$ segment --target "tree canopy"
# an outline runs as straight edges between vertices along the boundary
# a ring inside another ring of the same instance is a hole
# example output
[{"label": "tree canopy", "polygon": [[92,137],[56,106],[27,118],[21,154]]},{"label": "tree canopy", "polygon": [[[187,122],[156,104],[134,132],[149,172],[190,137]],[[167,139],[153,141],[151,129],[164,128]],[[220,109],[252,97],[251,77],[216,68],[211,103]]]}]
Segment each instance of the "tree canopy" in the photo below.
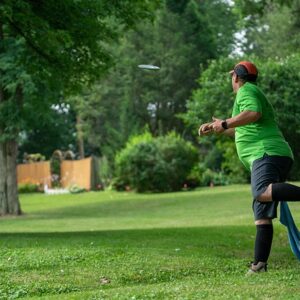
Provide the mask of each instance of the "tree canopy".
[{"label": "tree canopy", "polygon": [[[154,22],[142,22],[125,36],[119,46],[114,47],[112,53],[118,58],[116,64],[109,73],[107,77],[100,81],[92,88],[82,95],[84,103],[80,110],[85,130],[86,143],[92,145],[94,150],[111,157],[123,146],[131,135],[142,132],[146,125],[154,135],[161,135],[173,130],[187,136],[193,136],[186,129],[179,115],[186,111],[186,103],[192,91],[197,85],[196,79],[209,63],[210,59],[228,55],[233,49],[233,35],[236,17],[233,13],[231,7],[222,1],[191,1],[167,1],[157,12]],[[162,67],[158,72],[137,69],[138,64],[149,63]],[[224,16],[228,22],[224,23]],[[91,107],[98,107],[92,111]]]},{"label": "tree canopy", "polygon": [[51,110],[51,103],[61,103],[65,96],[79,91],[85,86],[99,78],[111,65],[113,60],[108,46],[119,37],[124,30],[134,26],[138,21],[153,17],[153,10],[158,6],[159,1],[91,1],[69,0],[63,1],[3,0],[0,7],[0,174],[0,213],[20,213],[16,189],[16,169],[17,139],[21,130],[37,119],[42,120]]}]

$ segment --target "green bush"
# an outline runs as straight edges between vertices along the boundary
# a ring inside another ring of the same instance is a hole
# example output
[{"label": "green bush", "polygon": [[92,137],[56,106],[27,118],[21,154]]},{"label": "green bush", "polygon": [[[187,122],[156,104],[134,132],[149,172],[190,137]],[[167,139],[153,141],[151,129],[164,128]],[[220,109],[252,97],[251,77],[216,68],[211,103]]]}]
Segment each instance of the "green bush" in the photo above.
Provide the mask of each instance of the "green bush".
[{"label": "green bush", "polygon": [[40,153],[35,153],[31,154],[24,154],[24,162],[29,163],[43,161],[45,161],[46,157]]},{"label": "green bush", "polygon": [[163,192],[176,191],[182,189],[193,166],[197,160],[197,151],[190,143],[185,141],[173,132],[165,136],[154,138],[148,133],[131,138],[124,149],[117,154],[116,159],[116,172],[117,176],[114,180],[116,189],[134,189],[139,192]]},{"label": "green bush", "polygon": [[112,176],[112,172],[110,164],[108,159],[106,156],[102,156],[99,160],[98,168],[98,172],[100,177],[101,185],[102,186],[101,189],[107,188],[110,185]]},{"label": "green bush", "polygon": [[228,183],[234,184],[239,183],[249,183],[250,181],[250,174],[239,160],[236,150],[235,144],[233,140],[227,140],[220,140],[216,143],[216,147],[222,152],[223,160],[221,167],[222,171],[226,176]]},{"label": "green bush", "polygon": [[108,185],[108,190],[114,190],[121,191],[130,190],[130,188],[128,180],[120,177],[121,176],[117,176],[112,179],[109,186]]},{"label": "green bush", "polygon": [[40,188],[38,184],[26,183],[24,184],[19,184],[18,187],[18,192],[21,193],[35,193],[40,192]]},{"label": "green bush", "polygon": [[203,171],[200,164],[195,164],[191,171],[187,177],[185,184],[185,188],[188,189],[195,188],[199,186],[201,186],[201,175]]},{"label": "green bush", "polygon": [[191,172],[190,173],[187,178],[186,185],[187,188],[194,188],[200,186],[217,186],[226,185],[230,182],[227,176],[221,171],[215,171],[210,169],[206,167],[204,163],[200,163],[196,165],[195,165]]},{"label": "green bush", "polygon": [[221,172],[215,172],[209,169],[206,169],[203,173],[201,177],[201,185],[204,186],[217,186],[226,185],[228,184],[228,180],[227,180],[225,175]]}]

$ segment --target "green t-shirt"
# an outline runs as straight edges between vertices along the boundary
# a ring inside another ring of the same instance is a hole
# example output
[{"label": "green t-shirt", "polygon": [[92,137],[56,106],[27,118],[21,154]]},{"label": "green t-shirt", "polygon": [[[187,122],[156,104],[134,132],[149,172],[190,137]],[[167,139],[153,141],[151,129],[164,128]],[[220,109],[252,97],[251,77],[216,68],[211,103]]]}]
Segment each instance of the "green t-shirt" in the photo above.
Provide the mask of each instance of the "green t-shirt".
[{"label": "green t-shirt", "polygon": [[293,154],[289,145],[285,140],[277,125],[273,108],[266,98],[262,91],[254,84],[248,82],[238,89],[235,101],[232,114],[233,117],[244,111],[251,111],[260,112],[262,116],[258,121],[243,126],[235,127],[235,141],[239,158],[249,171],[252,167],[253,161],[260,158],[265,154],[272,155],[287,156],[293,158]]}]

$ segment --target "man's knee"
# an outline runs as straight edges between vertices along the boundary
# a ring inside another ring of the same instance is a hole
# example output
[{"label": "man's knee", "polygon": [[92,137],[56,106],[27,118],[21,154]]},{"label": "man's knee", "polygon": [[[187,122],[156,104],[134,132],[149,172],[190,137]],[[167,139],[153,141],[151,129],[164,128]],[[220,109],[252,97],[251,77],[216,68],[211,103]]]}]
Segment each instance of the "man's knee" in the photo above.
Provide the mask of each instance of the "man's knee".
[{"label": "man's knee", "polygon": [[272,219],[260,219],[255,221],[255,225],[259,225],[272,224]]},{"label": "man's knee", "polygon": [[261,202],[271,202],[272,200],[272,184],[269,184],[269,185],[264,192],[257,197],[257,200]]}]

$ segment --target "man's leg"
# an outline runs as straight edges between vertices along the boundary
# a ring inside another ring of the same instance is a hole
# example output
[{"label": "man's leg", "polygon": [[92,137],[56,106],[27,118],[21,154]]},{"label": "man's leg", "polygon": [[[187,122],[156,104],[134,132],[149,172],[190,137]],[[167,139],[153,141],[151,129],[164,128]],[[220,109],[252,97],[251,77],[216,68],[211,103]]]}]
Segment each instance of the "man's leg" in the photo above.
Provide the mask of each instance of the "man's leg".
[{"label": "man's leg", "polygon": [[268,185],[267,189],[262,194],[257,197],[257,200],[262,202],[281,201],[300,201],[300,187],[287,183],[273,183]]},{"label": "man's leg", "polygon": [[256,265],[260,262],[267,263],[270,253],[272,244],[273,234],[273,227],[272,220],[270,219],[261,219],[255,221],[256,229],[256,233],[254,257],[254,265]]},{"label": "man's leg", "polygon": [[[274,162],[272,157],[267,156],[257,160],[253,163],[251,175],[251,183],[253,198],[253,207],[256,229],[256,234],[254,252],[254,261],[250,269],[247,274],[258,273],[256,272],[266,271],[267,263],[271,249],[273,237],[273,230],[272,219],[277,217],[277,211],[278,201],[268,201],[264,202],[260,200],[263,198],[266,199],[271,195],[269,185],[275,182],[282,182],[284,178],[281,173],[281,169],[278,166],[276,157]],[[287,162],[285,159],[282,164],[283,166],[287,166]]]},{"label": "man's leg", "polygon": [[273,227],[271,219],[260,219],[255,221],[257,231],[256,234],[255,244],[254,251],[254,260],[249,269],[246,275],[249,275],[261,272],[267,271],[267,263],[270,253],[272,244],[273,234]]}]

